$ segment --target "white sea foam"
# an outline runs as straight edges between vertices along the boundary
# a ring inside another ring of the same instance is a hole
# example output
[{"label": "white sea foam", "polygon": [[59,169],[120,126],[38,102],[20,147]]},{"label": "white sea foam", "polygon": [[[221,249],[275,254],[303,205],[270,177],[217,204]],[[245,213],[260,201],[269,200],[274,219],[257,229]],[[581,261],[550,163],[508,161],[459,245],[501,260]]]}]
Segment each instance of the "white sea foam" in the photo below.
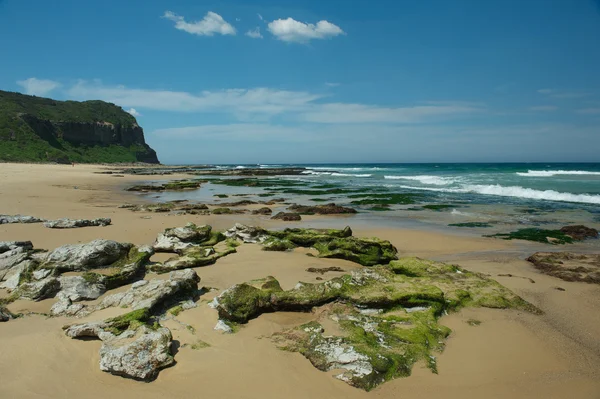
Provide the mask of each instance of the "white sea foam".
[{"label": "white sea foam", "polygon": [[449,185],[457,182],[458,179],[453,177],[448,177],[428,175],[407,176],[395,175],[387,175],[383,178],[394,180],[406,180],[417,181],[423,184],[436,185],[442,186],[443,185]]},{"label": "white sea foam", "polygon": [[241,166],[236,166],[235,170],[236,169],[244,169],[247,167],[243,166],[239,165]]},{"label": "white sea foam", "polygon": [[334,172],[336,173],[331,173],[331,176],[335,176],[352,177],[362,177],[360,178],[370,177],[373,175],[369,174],[352,174],[340,173]]},{"label": "white sea foam", "polygon": [[583,194],[579,194],[559,192],[552,190],[538,190],[516,186],[484,185],[464,185],[460,188],[441,188],[425,187],[399,186],[411,190],[420,190],[455,193],[475,193],[485,195],[490,195],[540,200],[581,203],[600,204],[600,195]]},{"label": "white sea foam", "polygon": [[551,177],[559,175],[600,175],[600,172],[587,171],[575,170],[577,171],[561,170],[546,170],[542,171],[530,170],[527,172],[516,172],[516,174],[520,176],[531,177]]},{"label": "white sea foam", "polygon": [[358,177],[363,178],[373,176],[370,174],[350,174],[346,173],[330,172],[320,172],[311,170],[307,170],[302,172],[302,174],[313,175],[327,175],[339,177]]},{"label": "white sea foam", "polygon": [[[370,171],[389,170],[389,168],[373,167],[306,167],[310,170],[316,170],[337,171]],[[397,170],[399,169],[394,169]]]}]

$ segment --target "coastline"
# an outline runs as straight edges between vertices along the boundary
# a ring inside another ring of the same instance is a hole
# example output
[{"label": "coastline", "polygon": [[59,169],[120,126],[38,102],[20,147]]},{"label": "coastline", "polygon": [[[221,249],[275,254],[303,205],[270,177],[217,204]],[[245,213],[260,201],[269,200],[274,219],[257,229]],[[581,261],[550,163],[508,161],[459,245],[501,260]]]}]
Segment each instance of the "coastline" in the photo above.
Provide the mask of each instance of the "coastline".
[{"label": "coastline", "polygon": [[[72,321],[63,317],[49,319],[35,314],[0,324],[0,372],[6,382],[0,386],[0,397],[112,396],[117,397],[196,397],[197,392],[222,397],[302,398],[316,396],[358,398],[425,397],[429,398],[506,397],[592,398],[600,392],[600,316],[596,311],[600,305],[600,287],[592,284],[566,282],[540,273],[523,260],[521,254],[538,251],[542,244],[507,241],[437,231],[352,224],[352,217],[310,216],[297,226],[350,224],[357,236],[375,236],[390,240],[403,256],[416,256],[457,263],[467,269],[487,274],[545,312],[539,316],[512,310],[468,309],[443,317],[440,322],[453,330],[444,352],[439,357],[437,376],[417,364],[411,377],[393,380],[368,393],[353,388],[316,369],[301,355],[278,350],[263,337],[302,321],[305,315],[282,313],[266,314],[252,321],[236,335],[221,335],[212,330],[217,318],[205,305],[181,314],[182,320],[195,326],[199,336],[212,346],[201,351],[182,349],[176,355],[177,366],[163,370],[156,381],[149,384],[124,379],[100,372],[97,365],[99,341],[77,342],[65,337],[59,327]],[[52,249],[61,245],[103,238],[148,245],[167,227],[181,226],[190,221],[223,230],[237,222],[271,228],[286,228],[289,224],[252,215],[178,215],[138,212],[117,208],[123,203],[144,203],[143,197],[122,190],[128,185],[151,180],[170,180],[190,177],[186,175],[147,176],[95,174],[108,169],[107,165],[75,165],[1,164],[0,170],[2,213],[30,215],[46,218],[112,218],[112,226],[49,231],[39,224],[0,225],[0,241],[31,240],[36,248]],[[233,284],[271,274],[279,279],[284,289],[314,277],[305,272],[307,257],[300,253],[266,254],[251,246],[210,266],[196,269],[204,285],[223,289]],[[54,300],[50,299],[38,303],[17,301],[14,311],[49,309]],[[356,265],[336,260],[309,260],[322,265],[338,264],[349,270]],[[183,342],[190,339],[182,327],[171,326],[175,338]],[[585,250],[585,244],[572,244],[559,250]],[[481,320],[481,326],[473,327],[464,322],[472,317]],[[92,314],[90,320],[100,319],[99,314]],[[497,274],[511,274],[518,277],[502,277]]]}]

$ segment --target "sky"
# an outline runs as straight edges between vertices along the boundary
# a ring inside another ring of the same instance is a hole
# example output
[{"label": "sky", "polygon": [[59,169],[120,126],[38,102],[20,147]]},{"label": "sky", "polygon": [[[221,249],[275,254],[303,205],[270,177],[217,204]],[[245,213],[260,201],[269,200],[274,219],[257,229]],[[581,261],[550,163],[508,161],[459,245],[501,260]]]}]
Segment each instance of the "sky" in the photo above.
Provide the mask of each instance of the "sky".
[{"label": "sky", "polygon": [[163,164],[224,163],[230,164],[403,162],[600,162],[600,0],[277,0],[200,1],[196,0],[0,0],[0,89],[65,100],[104,100],[117,104],[135,116]]}]

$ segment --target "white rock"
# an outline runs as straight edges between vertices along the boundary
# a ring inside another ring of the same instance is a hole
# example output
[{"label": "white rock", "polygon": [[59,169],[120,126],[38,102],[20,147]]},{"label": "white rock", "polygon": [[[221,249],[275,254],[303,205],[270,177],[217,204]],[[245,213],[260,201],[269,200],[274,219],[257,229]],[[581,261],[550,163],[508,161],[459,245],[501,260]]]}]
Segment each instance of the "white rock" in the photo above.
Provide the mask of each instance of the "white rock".
[{"label": "white rock", "polygon": [[220,318],[214,328],[214,330],[221,331],[224,333],[232,333],[233,331],[231,327],[222,320]]}]

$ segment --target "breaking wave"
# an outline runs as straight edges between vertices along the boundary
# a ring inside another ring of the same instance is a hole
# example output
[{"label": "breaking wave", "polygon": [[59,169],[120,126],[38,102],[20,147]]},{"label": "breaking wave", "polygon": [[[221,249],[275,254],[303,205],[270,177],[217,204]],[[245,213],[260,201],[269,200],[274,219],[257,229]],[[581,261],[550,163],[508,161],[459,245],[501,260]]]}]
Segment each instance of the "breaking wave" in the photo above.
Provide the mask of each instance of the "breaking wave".
[{"label": "breaking wave", "polygon": [[465,185],[460,188],[438,188],[426,187],[400,186],[403,188],[413,190],[422,190],[439,192],[458,193],[469,193],[528,199],[567,202],[595,204],[600,204],[600,195],[582,194],[578,194],[559,192],[552,190],[538,190],[516,186],[484,185]]},{"label": "breaking wave", "polygon": [[407,176],[386,175],[384,178],[394,180],[408,180],[417,181],[423,184],[437,185],[441,186],[445,185],[449,185],[457,182],[458,178],[438,176],[429,175]]},{"label": "breaking wave", "polygon": [[581,171],[577,170],[573,171],[565,170],[548,170],[542,171],[530,170],[527,172],[516,172],[516,174],[520,176],[531,177],[551,177],[559,175],[600,175],[600,172],[586,171]]}]

